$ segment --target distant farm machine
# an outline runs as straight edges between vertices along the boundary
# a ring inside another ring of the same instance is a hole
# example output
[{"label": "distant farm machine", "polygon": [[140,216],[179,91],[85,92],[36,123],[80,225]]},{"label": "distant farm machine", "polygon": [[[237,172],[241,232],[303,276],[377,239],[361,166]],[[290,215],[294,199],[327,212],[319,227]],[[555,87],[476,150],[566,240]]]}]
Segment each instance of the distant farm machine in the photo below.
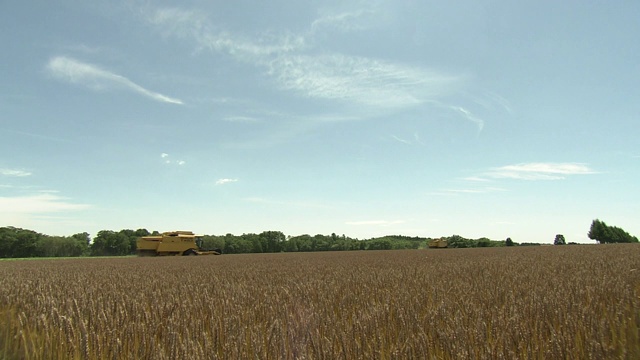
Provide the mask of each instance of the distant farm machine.
[{"label": "distant farm machine", "polygon": [[446,248],[448,247],[448,243],[447,239],[441,238],[439,239],[435,239],[428,242],[428,247],[431,248]]},{"label": "distant farm machine", "polygon": [[214,249],[210,250],[202,248],[202,236],[196,235],[190,231],[172,231],[170,232],[165,232],[159,235],[146,236],[138,238],[137,243],[137,254],[140,256],[164,256],[213,255],[219,255],[223,252],[219,249]]}]

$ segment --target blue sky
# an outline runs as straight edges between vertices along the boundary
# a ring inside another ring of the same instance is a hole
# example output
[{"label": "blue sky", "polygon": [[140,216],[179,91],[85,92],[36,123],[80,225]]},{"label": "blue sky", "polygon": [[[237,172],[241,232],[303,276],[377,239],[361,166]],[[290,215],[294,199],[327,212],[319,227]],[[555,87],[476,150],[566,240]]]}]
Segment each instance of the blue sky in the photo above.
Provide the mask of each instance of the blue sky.
[{"label": "blue sky", "polygon": [[0,7],[0,226],[16,226],[52,235],[140,228],[163,231],[182,229],[208,234],[243,233],[279,230],[288,235],[337,233],[361,239],[392,234],[433,237],[456,234],[471,238],[512,239],[517,242],[552,242],[556,234],[563,234],[568,241],[591,242],[586,235],[595,217],[640,236],[640,149],[638,144],[640,104],[640,2],[634,1],[284,1],[6,1]]}]

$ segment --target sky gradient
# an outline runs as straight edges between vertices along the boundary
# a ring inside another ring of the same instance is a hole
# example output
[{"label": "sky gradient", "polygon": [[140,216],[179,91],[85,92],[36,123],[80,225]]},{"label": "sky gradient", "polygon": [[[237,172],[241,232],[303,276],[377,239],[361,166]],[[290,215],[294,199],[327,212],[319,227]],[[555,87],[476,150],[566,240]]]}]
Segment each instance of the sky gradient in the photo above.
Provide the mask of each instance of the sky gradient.
[{"label": "sky gradient", "polygon": [[593,218],[640,236],[640,145],[640,41],[640,2],[542,1],[268,1],[60,1],[2,2],[0,8],[0,226],[15,226],[53,235],[126,229],[187,230],[205,234],[235,234],[279,230],[288,235],[336,233],[362,239],[385,235],[437,237],[455,234],[470,238],[552,243],[556,234],[563,234],[568,242],[594,243],[586,236]]}]

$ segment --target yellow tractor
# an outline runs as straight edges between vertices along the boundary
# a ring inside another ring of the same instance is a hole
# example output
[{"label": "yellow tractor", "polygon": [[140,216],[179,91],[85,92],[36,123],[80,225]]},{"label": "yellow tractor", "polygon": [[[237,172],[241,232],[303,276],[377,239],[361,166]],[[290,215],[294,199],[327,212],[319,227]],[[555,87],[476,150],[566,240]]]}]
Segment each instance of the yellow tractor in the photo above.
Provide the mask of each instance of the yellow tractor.
[{"label": "yellow tractor", "polygon": [[431,248],[446,248],[448,247],[448,243],[446,239],[442,238],[438,239],[435,239],[428,242],[428,247]]},{"label": "yellow tractor", "polygon": [[208,250],[202,248],[202,237],[190,231],[174,231],[170,232],[165,232],[160,235],[145,236],[137,239],[137,252],[139,256],[163,256],[196,255],[219,255],[222,253],[220,249]]}]

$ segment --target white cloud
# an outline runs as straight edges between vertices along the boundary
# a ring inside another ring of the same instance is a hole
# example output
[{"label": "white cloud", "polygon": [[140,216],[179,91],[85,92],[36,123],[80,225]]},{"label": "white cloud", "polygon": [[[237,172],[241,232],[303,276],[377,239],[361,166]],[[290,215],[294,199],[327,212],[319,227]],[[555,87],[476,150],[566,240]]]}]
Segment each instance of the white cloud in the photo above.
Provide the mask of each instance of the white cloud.
[{"label": "white cloud", "polygon": [[65,211],[74,211],[87,209],[91,205],[71,203],[66,198],[49,193],[44,193],[42,194],[38,194],[25,196],[11,197],[0,197],[0,213],[7,213],[11,214],[18,213],[24,213],[28,214],[39,213],[49,213]]},{"label": "white cloud", "polygon": [[218,185],[222,185],[230,183],[233,183],[238,181],[238,179],[222,178],[220,179],[218,179],[215,184]]},{"label": "white cloud", "polygon": [[10,169],[4,168],[0,168],[0,175],[14,177],[24,177],[32,175],[32,174],[33,173],[22,170]]},{"label": "white cloud", "polygon": [[495,168],[484,174],[488,177],[493,178],[506,178],[524,180],[559,180],[571,175],[580,175],[595,174],[596,172],[584,164],[580,163],[523,163]]},{"label": "white cloud", "polygon": [[[380,116],[380,110],[394,111],[420,105],[439,106],[439,99],[458,93],[466,85],[468,78],[463,74],[452,74],[427,68],[377,59],[323,51],[315,51],[315,37],[324,29],[352,30],[378,23],[385,12],[376,9],[376,5],[368,5],[367,8],[324,14],[310,24],[311,31],[298,34],[269,32],[259,37],[248,37],[222,30],[203,12],[176,8],[146,9],[144,19],[163,35],[193,41],[198,51],[207,50],[226,54],[241,62],[260,68],[264,68],[276,87],[300,97],[337,102],[347,106],[341,110],[355,111],[347,116],[337,116],[345,120],[362,119]],[[466,108],[446,105],[447,108],[455,110],[465,119],[475,124],[481,132],[485,122]],[[242,121],[245,119],[230,117],[226,121]]]},{"label": "white cloud", "polygon": [[489,180],[489,179],[477,176],[473,176],[464,178],[462,179],[466,181],[481,182],[488,182],[492,180]]},{"label": "white cloud", "polygon": [[408,140],[404,139],[401,138],[395,135],[391,135],[391,138],[401,143],[409,145],[412,145],[412,142]]},{"label": "white cloud", "polygon": [[279,56],[269,64],[269,72],[284,89],[295,91],[304,96],[312,98],[339,100],[378,107],[401,107],[412,106],[424,103],[431,99],[451,93],[463,79],[459,77],[425,69],[390,63],[366,58],[335,54],[314,56],[302,55]]},{"label": "white cloud", "polygon": [[409,145],[424,144],[420,137],[418,133],[414,133],[413,135],[413,139],[411,140],[394,135],[390,135],[391,138],[396,141],[404,144]]},{"label": "white cloud", "polygon": [[175,164],[179,166],[182,166],[186,164],[186,161],[182,160],[179,160],[175,161],[170,159],[170,155],[166,153],[161,153],[160,157],[162,158],[165,164]]},{"label": "white cloud", "polygon": [[483,129],[484,125],[484,121],[476,116],[470,111],[462,107],[458,106],[450,106],[451,109],[456,111],[460,113],[468,120],[476,124],[480,132]]},{"label": "white cloud", "polygon": [[[241,61],[260,67],[266,67],[269,74],[280,88],[294,92],[301,96],[312,98],[334,100],[387,108],[412,106],[423,103],[456,90],[464,78],[436,71],[361,57],[349,56],[341,54],[304,54],[309,47],[304,36],[286,33],[266,36],[262,38],[249,40],[236,35],[221,31],[213,31],[209,21],[205,16],[197,12],[173,8],[156,10],[146,17],[147,21],[158,28],[160,32],[178,37],[191,38],[199,47],[226,53]],[[355,16],[360,16],[368,11],[356,11],[356,12],[330,16],[317,21],[316,26],[321,23],[342,23]]]},{"label": "white cloud", "polygon": [[210,23],[206,14],[202,12],[193,10],[188,10],[177,8],[162,8],[158,9],[147,9],[143,10],[143,17],[145,21],[157,27],[164,36],[172,36],[182,38],[194,38],[198,39],[205,38],[213,32],[210,28]]},{"label": "white cloud", "polygon": [[122,76],[102,69],[95,65],[84,63],[68,57],[59,56],[50,59],[46,67],[47,71],[54,77],[71,83],[83,85],[94,90],[107,90],[113,88],[123,88],[137,93],[157,101],[175,104],[184,104],[181,100],[169,97],[162,94],[150,91]]},{"label": "white cloud", "polygon": [[304,46],[304,38],[300,36],[294,36],[290,34],[285,34],[278,37],[268,36],[255,40],[249,40],[221,31],[214,31],[210,21],[206,15],[197,11],[174,8],[163,8],[155,10],[148,11],[144,18],[147,22],[157,27],[164,35],[190,39],[194,40],[201,49],[209,49],[227,53],[240,60],[247,61],[260,61],[264,57],[285,53]]},{"label": "white cloud", "polygon": [[350,11],[326,15],[318,18],[311,23],[311,31],[314,32],[321,29],[332,28],[343,31],[347,31],[362,30],[368,27],[367,19],[376,14],[376,12],[371,9],[359,9],[361,10]]}]

